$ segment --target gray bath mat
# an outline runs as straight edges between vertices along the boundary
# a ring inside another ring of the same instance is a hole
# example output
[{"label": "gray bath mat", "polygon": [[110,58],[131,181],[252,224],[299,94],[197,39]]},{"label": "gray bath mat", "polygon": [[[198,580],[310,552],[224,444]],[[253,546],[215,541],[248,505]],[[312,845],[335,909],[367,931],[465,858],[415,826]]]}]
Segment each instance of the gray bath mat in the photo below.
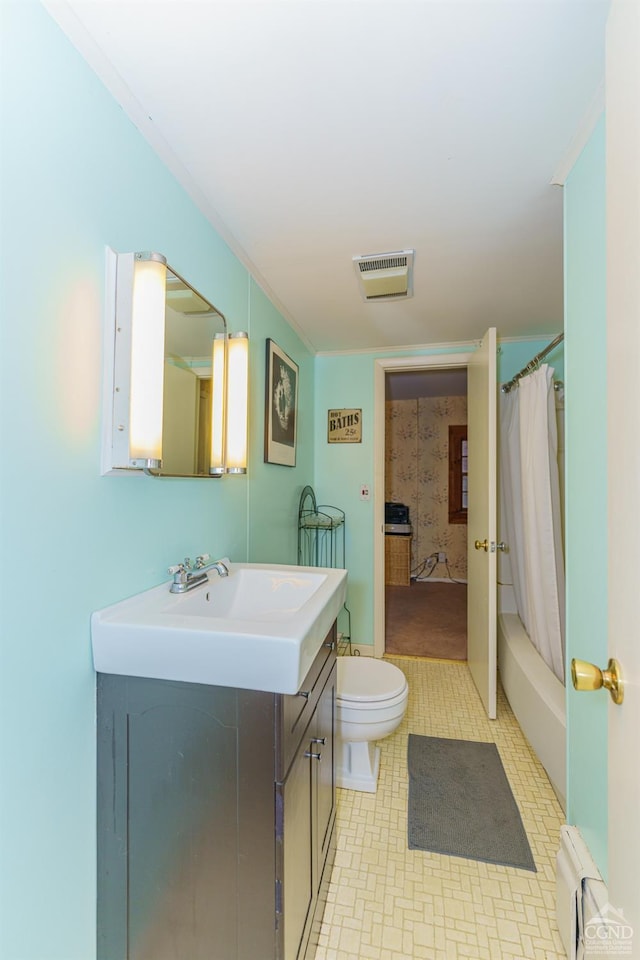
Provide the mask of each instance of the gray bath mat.
[{"label": "gray bath mat", "polygon": [[408,832],[409,848],[462,857],[534,871],[536,867],[520,815],[495,744],[422,736],[410,734],[408,750],[409,791],[408,814]]}]

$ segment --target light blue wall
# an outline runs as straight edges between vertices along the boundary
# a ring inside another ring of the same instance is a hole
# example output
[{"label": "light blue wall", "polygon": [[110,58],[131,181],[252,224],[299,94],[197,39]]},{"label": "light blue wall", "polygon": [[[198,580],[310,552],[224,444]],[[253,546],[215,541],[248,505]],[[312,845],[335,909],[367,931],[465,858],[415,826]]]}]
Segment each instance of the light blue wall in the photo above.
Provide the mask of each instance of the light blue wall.
[{"label": "light blue wall", "polygon": [[[316,357],[315,411],[315,490],[318,502],[340,507],[346,513],[346,562],[349,573],[348,602],[352,615],[352,641],[361,645],[373,644],[373,616],[374,600],[373,577],[374,527],[373,500],[363,502],[359,495],[361,485],[368,482],[373,492],[374,470],[374,372],[376,359],[389,356],[424,356],[444,352],[439,349],[402,352],[392,351],[364,354],[335,354]],[[362,408],[362,442],[358,444],[328,444],[327,439],[327,411],[332,408]],[[498,380],[506,381],[550,341],[546,339],[506,342],[501,345],[498,360]],[[562,351],[559,347],[550,358],[562,374]],[[470,348],[465,344],[454,349],[446,349],[445,353],[468,352]]]},{"label": "light blue wall", "polygon": [[[603,665],[607,662],[607,517],[606,408],[605,239],[605,121],[601,120],[570,174],[565,189],[566,392],[566,422],[567,444],[566,482],[569,493],[566,506],[567,594],[567,655]],[[568,759],[567,821],[578,825],[601,871],[607,876],[607,692],[576,693],[570,684],[567,689]]]},{"label": "light blue wall", "polygon": [[[259,319],[253,319],[251,355],[252,363],[250,430],[255,455],[252,461],[249,483],[249,498],[251,522],[249,533],[250,559],[257,562],[297,563],[297,517],[301,492],[304,485],[313,483],[314,466],[313,415],[314,391],[314,359],[302,346],[298,337],[291,327],[282,323],[280,316],[257,285],[251,282],[251,301],[254,306],[260,305]],[[299,365],[299,391],[296,463],[296,469],[265,463],[263,458],[265,397],[266,337],[274,339],[282,350]]]},{"label": "light blue wall", "polygon": [[[504,342],[498,347],[498,382],[503,383],[509,380],[517,373],[525,367],[530,360],[548,344],[553,337],[549,337],[545,339],[535,339]],[[550,364],[554,371],[555,380],[564,378],[564,344],[560,343],[553,351],[544,358],[544,362]],[[558,330],[553,334],[562,332],[562,327],[559,323]]]},{"label": "light blue wall", "polygon": [[[202,551],[239,558],[294,560],[296,497],[313,472],[313,444],[310,432],[313,387],[312,358],[297,336],[274,309],[39,4],[22,2],[2,4],[1,358],[2,545],[0,683],[2,766],[0,781],[0,955],[8,960],[91,960],[95,955],[95,681],[91,658],[89,624],[91,611],[165,580],[168,564]],[[105,244],[121,251],[156,248],[227,315],[231,330],[248,329],[251,336],[252,433],[249,477],[211,481],[163,480],[99,476]],[[303,372],[297,469],[262,465],[264,338],[270,335],[300,364]]]},{"label": "light blue wall", "polygon": [[[315,492],[318,503],[336,506],[345,512],[346,566],[348,570],[348,594],[347,603],[352,615],[351,636],[354,644],[373,644],[373,564],[374,532],[373,495],[369,501],[362,501],[359,496],[360,485],[368,483],[373,494],[374,452],[374,355],[345,355],[321,356],[316,358],[315,403]],[[327,439],[327,411],[332,408],[362,408],[362,443],[328,444]]]}]

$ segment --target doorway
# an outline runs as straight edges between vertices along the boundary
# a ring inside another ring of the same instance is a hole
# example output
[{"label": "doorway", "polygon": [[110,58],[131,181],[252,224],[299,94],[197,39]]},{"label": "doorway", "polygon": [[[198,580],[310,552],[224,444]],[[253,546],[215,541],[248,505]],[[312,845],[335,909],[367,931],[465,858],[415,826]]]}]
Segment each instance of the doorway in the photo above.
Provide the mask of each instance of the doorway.
[{"label": "doorway", "polygon": [[467,661],[467,535],[467,389],[465,368],[446,370],[388,371],[385,375],[385,652],[396,655]]},{"label": "doorway", "polygon": [[[397,653],[403,636],[418,638],[426,633],[439,634],[439,646],[419,651],[414,647],[405,647],[407,654],[446,658],[447,620],[457,602],[457,628],[466,632],[466,596],[466,584],[454,582],[466,580],[466,564],[460,565],[459,540],[464,546],[462,556],[466,551],[466,524],[456,524],[455,536],[444,530],[438,519],[446,511],[448,519],[448,444],[442,444],[434,435],[440,437],[444,426],[448,429],[450,420],[455,419],[466,400],[466,370],[469,353],[389,359],[376,361],[375,398],[374,573],[375,583],[374,648],[376,656],[382,656],[389,642],[390,652]],[[388,456],[393,457],[397,465],[403,456],[401,450],[387,451],[392,411],[387,402],[392,399],[400,447],[414,435],[413,465],[408,447],[404,453],[407,463],[389,480]],[[411,527],[411,543],[401,542],[402,534],[387,533],[388,502],[408,508]],[[440,461],[438,470],[418,462],[418,432]],[[398,572],[388,577],[389,557],[399,560]],[[452,603],[447,601],[448,585],[459,593]],[[429,421],[435,407],[438,412],[438,429]],[[390,621],[397,627],[393,641],[388,638]],[[428,394],[419,405],[419,391]],[[460,399],[445,402],[446,394]],[[400,579],[402,583],[387,583],[387,579]],[[447,477],[446,484],[442,480],[443,470]]]}]

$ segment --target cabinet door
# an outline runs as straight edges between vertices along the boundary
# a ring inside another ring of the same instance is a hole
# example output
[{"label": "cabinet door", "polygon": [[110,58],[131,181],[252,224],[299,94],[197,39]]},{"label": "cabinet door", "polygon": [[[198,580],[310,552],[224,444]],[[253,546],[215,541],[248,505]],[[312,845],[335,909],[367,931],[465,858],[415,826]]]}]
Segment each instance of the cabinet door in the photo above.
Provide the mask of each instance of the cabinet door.
[{"label": "cabinet door", "polygon": [[233,725],[237,713],[235,690],[150,680],[99,675],[98,700],[99,735],[98,762],[98,958],[125,960],[227,960],[238,957],[239,897],[227,895],[237,889],[240,838],[235,786],[238,778],[237,732]]},{"label": "cabinet door", "polygon": [[274,695],[206,685],[98,674],[98,857],[97,960],[274,960],[275,856],[273,837],[274,805]]},{"label": "cabinet door", "polygon": [[316,842],[314,856],[314,881],[316,890],[319,886],[328,851],[335,815],[335,769],[334,756],[336,685],[337,672],[335,666],[318,701],[312,749],[313,753],[319,754],[320,760],[313,759],[314,786],[316,795],[316,821],[315,830]]},{"label": "cabinet door", "polygon": [[285,782],[277,785],[278,802],[281,807],[277,832],[277,843],[282,845],[279,883],[281,892],[281,911],[278,920],[279,927],[283,924],[279,938],[281,960],[296,960],[314,900],[312,848],[312,815],[313,797],[312,786],[311,745],[305,734]]},{"label": "cabinet door", "polygon": [[334,751],[336,684],[335,652],[331,652],[332,663],[316,688],[314,712],[302,737],[284,782],[276,784],[277,827],[276,831],[277,861],[277,892],[278,960],[301,960],[314,954],[324,909],[318,909],[319,902],[324,904],[325,897],[319,894],[322,880],[328,877],[334,846],[332,840],[335,817],[335,770]]}]

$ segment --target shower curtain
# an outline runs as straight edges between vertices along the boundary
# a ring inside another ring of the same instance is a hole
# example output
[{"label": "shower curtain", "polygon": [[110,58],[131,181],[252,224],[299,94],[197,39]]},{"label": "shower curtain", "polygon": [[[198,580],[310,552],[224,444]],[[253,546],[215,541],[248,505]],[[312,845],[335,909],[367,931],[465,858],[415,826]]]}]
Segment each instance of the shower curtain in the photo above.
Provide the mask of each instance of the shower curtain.
[{"label": "shower curtain", "polygon": [[500,472],[503,522],[518,613],[533,644],[555,675],[564,683],[564,648],[565,626],[564,579],[559,478],[557,456],[557,431],[552,368],[543,363],[536,371],[520,380],[518,388],[501,395],[500,436]]}]

